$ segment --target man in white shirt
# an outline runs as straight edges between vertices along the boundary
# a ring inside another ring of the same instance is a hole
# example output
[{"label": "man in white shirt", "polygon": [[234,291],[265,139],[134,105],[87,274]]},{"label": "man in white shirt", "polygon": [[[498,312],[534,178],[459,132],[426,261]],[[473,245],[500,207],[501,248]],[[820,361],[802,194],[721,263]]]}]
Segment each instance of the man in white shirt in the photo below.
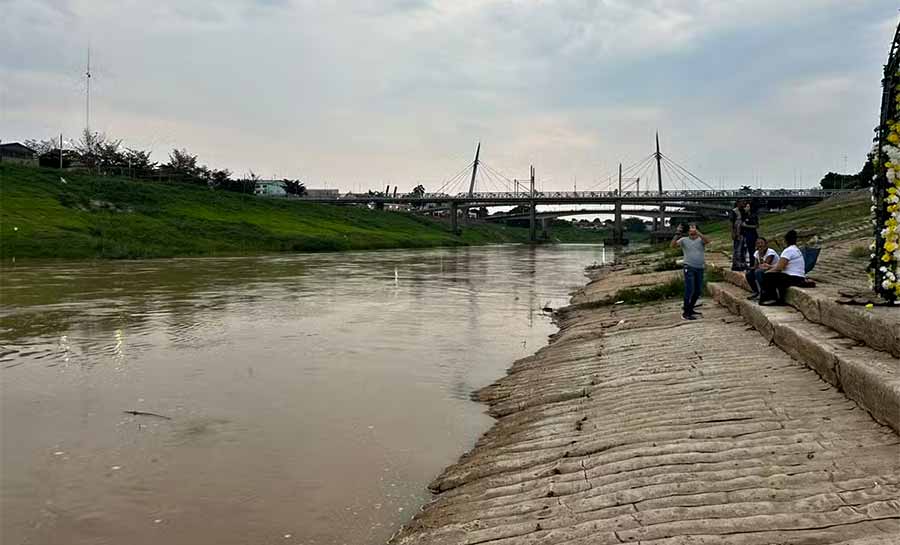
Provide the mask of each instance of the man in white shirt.
[{"label": "man in white shirt", "polygon": [[783,251],[776,265],[763,274],[762,289],[760,300],[760,305],[784,305],[788,287],[802,284],[805,278],[805,264],[803,254],[797,246],[797,234],[795,230],[790,230],[785,236],[785,242],[787,246]]},{"label": "man in white shirt", "polygon": [[746,279],[751,289],[752,293],[747,299],[757,299],[760,295],[760,288],[764,273],[775,266],[780,258],[779,254],[768,246],[767,239],[760,237],[755,242],[756,251],[753,255],[752,266],[745,274]]}]

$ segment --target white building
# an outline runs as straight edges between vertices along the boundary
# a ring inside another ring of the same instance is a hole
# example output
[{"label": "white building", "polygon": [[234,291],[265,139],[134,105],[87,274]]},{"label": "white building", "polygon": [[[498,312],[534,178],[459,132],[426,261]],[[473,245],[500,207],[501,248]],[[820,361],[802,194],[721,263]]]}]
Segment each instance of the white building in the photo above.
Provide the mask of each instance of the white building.
[{"label": "white building", "polygon": [[278,196],[282,197],[288,195],[284,189],[280,180],[257,180],[254,193],[259,196]]}]

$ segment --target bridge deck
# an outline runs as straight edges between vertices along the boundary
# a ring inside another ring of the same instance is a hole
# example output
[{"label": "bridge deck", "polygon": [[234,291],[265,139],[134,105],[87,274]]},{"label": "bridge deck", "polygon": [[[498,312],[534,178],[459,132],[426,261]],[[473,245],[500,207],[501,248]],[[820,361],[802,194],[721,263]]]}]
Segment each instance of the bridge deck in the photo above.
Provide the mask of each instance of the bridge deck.
[{"label": "bridge deck", "polygon": [[774,200],[791,203],[810,203],[817,202],[836,195],[850,193],[852,190],[801,190],[769,189],[768,190],[744,191],[729,190],[715,191],[690,190],[686,191],[640,192],[625,192],[621,195],[607,191],[561,192],[537,192],[533,195],[528,193],[495,193],[424,194],[408,194],[396,196],[347,194],[336,197],[304,197],[303,200],[312,202],[345,203],[423,204],[428,203],[455,203],[473,205],[483,204],[488,205],[519,204],[533,201],[537,204],[614,204],[618,202],[634,204],[656,204],[694,202],[732,202],[739,199],[753,198],[762,201]]}]

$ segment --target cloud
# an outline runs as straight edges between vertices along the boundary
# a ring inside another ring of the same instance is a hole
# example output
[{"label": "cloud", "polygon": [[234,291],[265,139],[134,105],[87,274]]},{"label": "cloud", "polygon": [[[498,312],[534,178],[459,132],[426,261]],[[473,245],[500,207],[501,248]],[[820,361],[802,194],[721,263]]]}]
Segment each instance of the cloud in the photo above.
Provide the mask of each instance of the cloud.
[{"label": "cloud", "polygon": [[7,53],[0,60],[0,138],[7,140],[77,132],[83,124],[84,58],[88,42],[93,48],[93,125],[129,142],[151,143],[163,159],[166,145],[187,147],[209,163],[243,172],[249,169],[347,184],[368,183],[377,188],[387,178],[402,186],[452,173],[468,162],[476,140],[483,140],[487,163],[510,173],[525,172],[532,162],[544,176],[569,188],[573,177],[585,180],[603,178],[618,164],[649,154],[657,128],[672,156],[717,176],[725,173],[735,179],[752,170],[763,170],[775,180],[791,175],[799,158],[816,161],[808,170],[830,170],[835,156],[864,157],[879,98],[880,69],[896,22],[896,6],[886,0],[797,0],[789,3],[773,0],[561,0],[557,2],[462,0],[451,2],[412,0],[342,2],[314,0],[161,0],[156,2],[77,0],[6,0],[0,45]]}]

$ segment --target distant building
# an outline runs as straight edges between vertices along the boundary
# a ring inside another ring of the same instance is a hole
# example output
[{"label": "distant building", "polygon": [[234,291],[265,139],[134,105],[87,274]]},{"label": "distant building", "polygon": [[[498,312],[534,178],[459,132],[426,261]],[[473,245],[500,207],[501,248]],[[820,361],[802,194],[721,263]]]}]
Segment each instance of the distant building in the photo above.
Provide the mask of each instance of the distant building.
[{"label": "distant building", "polygon": [[[282,184],[284,180],[257,180],[255,188],[255,194],[261,196],[280,197],[284,197],[288,196]],[[323,198],[338,198],[340,194],[338,189],[313,189],[307,188],[304,197]]]},{"label": "distant building", "polygon": [[282,185],[282,181],[278,180],[258,180],[256,183],[254,193],[259,196],[282,197],[288,195],[287,194]]},{"label": "distant building", "polygon": [[314,189],[308,188],[307,187],[305,197],[322,198],[329,198],[327,197],[335,198],[339,197],[340,194],[338,189]]},{"label": "distant building", "polygon": [[37,166],[38,160],[36,151],[18,142],[0,144],[0,162],[7,162],[27,165],[30,166]]}]

